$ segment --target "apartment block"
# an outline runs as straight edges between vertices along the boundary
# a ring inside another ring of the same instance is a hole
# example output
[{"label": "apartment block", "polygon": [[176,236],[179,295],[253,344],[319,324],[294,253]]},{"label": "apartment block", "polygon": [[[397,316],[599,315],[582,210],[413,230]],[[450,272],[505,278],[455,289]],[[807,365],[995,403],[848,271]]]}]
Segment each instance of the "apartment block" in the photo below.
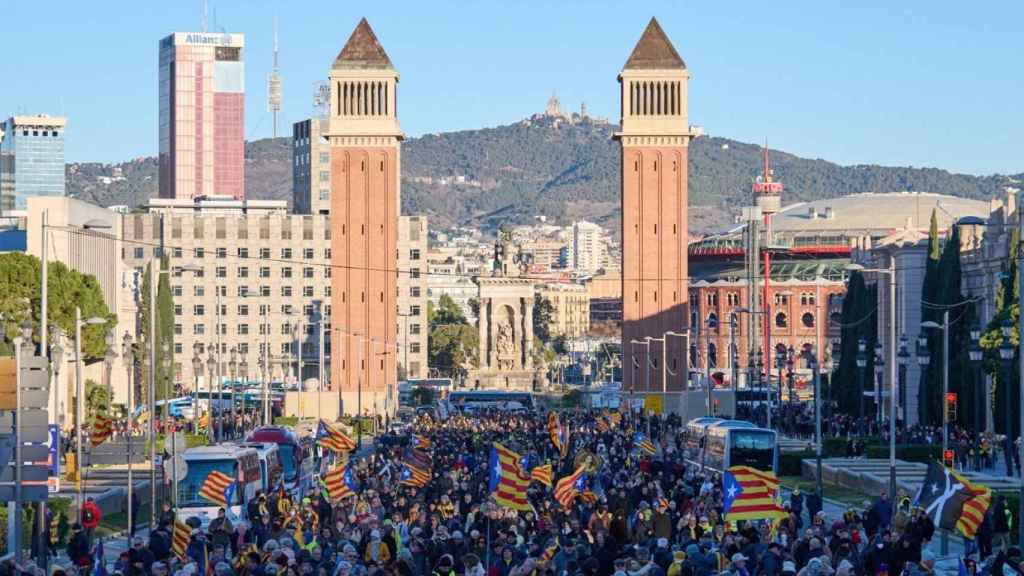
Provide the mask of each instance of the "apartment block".
[{"label": "apartment block", "polygon": [[328,120],[323,118],[312,118],[293,124],[292,156],[293,180],[293,211],[298,214],[330,214],[331,175],[330,147],[326,134]]},{"label": "apartment block", "polygon": [[427,315],[428,293],[427,276],[428,222],[426,216],[399,216],[398,229],[397,311],[398,379],[418,379],[427,377],[428,355],[427,345],[428,329]]},{"label": "apartment block", "polygon": [[586,287],[580,284],[570,283],[551,283],[537,285],[536,290],[537,294],[552,303],[552,310],[550,330],[553,335],[560,335],[570,339],[585,336],[590,329],[590,317],[589,296]]}]

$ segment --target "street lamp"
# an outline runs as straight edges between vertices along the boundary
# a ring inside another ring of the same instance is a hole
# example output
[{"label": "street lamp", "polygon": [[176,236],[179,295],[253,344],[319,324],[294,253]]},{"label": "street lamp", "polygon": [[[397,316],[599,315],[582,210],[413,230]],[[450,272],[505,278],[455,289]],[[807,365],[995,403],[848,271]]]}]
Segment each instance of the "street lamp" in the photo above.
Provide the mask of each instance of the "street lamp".
[{"label": "street lamp", "polygon": [[975,414],[977,419],[975,423],[974,429],[978,431],[979,436],[985,428],[985,415],[984,406],[985,402],[982,383],[981,369],[983,357],[983,350],[980,345],[981,329],[976,319],[972,324],[969,331],[970,338],[970,342],[968,350],[968,356],[975,373],[976,384],[971,392],[975,407]]},{"label": "street lamp", "polygon": [[866,340],[863,336],[858,339],[857,348],[856,364],[858,369],[858,426],[864,415],[864,375],[867,363],[866,348]]},{"label": "street lamp", "polygon": [[784,378],[783,371],[786,365],[786,353],[785,348],[781,343],[777,349],[776,347],[775,362],[775,366],[778,371],[778,401],[781,409],[782,398],[783,396],[782,391]]},{"label": "street lamp", "polygon": [[201,357],[201,350],[202,346],[199,342],[195,342],[193,346],[194,353],[192,360],[193,374],[195,382],[194,383],[192,398],[193,398],[193,430],[197,436],[199,432],[199,403],[198,399],[199,385],[199,379],[203,372],[203,361]]},{"label": "street lamp", "polygon": [[884,365],[883,348],[881,342],[877,342],[874,349],[874,357],[875,389],[874,394],[876,418],[876,422],[881,426],[882,420],[882,402],[881,398],[882,394],[882,379],[884,371]]},{"label": "street lamp", "polygon": [[128,478],[127,495],[128,508],[127,521],[129,539],[133,533],[132,529],[134,521],[133,514],[133,489],[132,436],[133,431],[132,422],[134,414],[134,388],[132,384],[132,380],[134,365],[134,357],[133,339],[129,332],[125,331],[122,340],[122,356],[125,362],[127,376],[128,392],[126,435],[127,474]]},{"label": "street lamp", "polygon": [[236,434],[236,420],[235,405],[237,384],[236,380],[238,371],[238,354],[237,347],[233,346],[230,351],[229,368],[230,378],[231,376],[230,385],[231,417],[229,430],[234,438]]},{"label": "street lamp", "polygon": [[794,370],[795,362],[795,350],[791,344],[787,349],[787,359],[786,363],[787,373],[787,379],[788,395],[790,403],[794,402],[794,386],[795,374]]},{"label": "street lamp", "polygon": [[1013,446],[1010,382],[1012,377],[1011,372],[1011,366],[1016,350],[1010,340],[1013,330],[1013,323],[1008,317],[1001,326],[1002,338],[999,353],[1003,369],[1001,386],[1003,390],[1000,400],[1003,402],[1005,411],[1005,446],[1004,450],[1008,477],[1013,477],[1013,458],[1012,454]]},{"label": "street lamp", "polygon": [[820,394],[820,380],[821,376],[818,364],[818,359],[813,348],[809,343],[803,347],[802,354],[807,362],[809,367],[812,371],[812,376],[814,385],[815,429],[816,461],[816,490],[819,499],[823,498],[822,459],[822,440],[821,417]]},{"label": "street lamp", "polygon": [[244,424],[245,416],[247,405],[247,391],[249,379],[248,374],[249,364],[248,366],[247,356],[243,354],[239,363],[239,371],[240,377],[243,383],[243,403],[240,409],[242,424]]},{"label": "street lamp", "polygon": [[[939,324],[933,321],[927,321],[920,323],[923,329],[942,330],[942,355],[943,365],[942,380],[943,384],[942,393],[942,457],[944,462],[948,448],[949,417],[947,396],[949,383],[948,381],[949,369],[948,359],[949,355],[949,309],[943,311],[943,323]],[[943,530],[941,541],[941,554],[948,554],[948,534]],[[1013,446],[1008,444],[1009,448]]]},{"label": "street lamp", "polygon": [[907,371],[910,360],[910,356],[907,334],[903,334],[900,338],[897,356],[899,380],[898,399],[900,405],[902,409],[902,415],[903,425],[907,426],[907,411],[906,382]]},{"label": "street lamp", "polygon": [[85,440],[84,403],[84,382],[82,372],[84,361],[81,350],[82,344],[82,326],[106,325],[107,320],[100,317],[91,317],[83,322],[80,308],[75,307],[75,336],[74,340],[76,372],[76,416],[75,421],[76,449],[77,489],[78,520],[81,524],[84,497],[82,479],[83,462],[82,457],[82,447]]},{"label": "street lamp", "polygon": [[[212,394],[213,390],[212,383],[215,377],[217,370],[217,360],[213,348],[212,343],[208,348],[207,370],[208,370],[211,385],[208,387],[210,395],[208,427],[208,432],[211,443],[216,443],[216,437],[214,429],[214,421],[217,404],[214,403]],[[220,402],[220,387],[218,382],[218,396],[217,401]]]}]

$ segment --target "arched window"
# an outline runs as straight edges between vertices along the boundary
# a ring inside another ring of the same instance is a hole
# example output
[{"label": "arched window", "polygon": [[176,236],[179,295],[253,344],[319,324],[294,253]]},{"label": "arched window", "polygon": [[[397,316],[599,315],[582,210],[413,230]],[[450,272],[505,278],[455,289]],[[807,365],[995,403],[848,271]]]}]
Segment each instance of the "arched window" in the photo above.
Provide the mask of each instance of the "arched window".
[{"label": "arched window", "polygon": [[708,315],[707,322],[707,326],[709,330],[713,330],[717,329],[718,325],[718,318],[716,313],[713,312]]},{"label": "arched window", "polygon": [[717,368],[718,364],[717,359],[717,345],[713,342],[708,342],[708,368]]},{"label": "arched window", "polygon": [[813,328],[815,324],[815,319],[814,315],[810,312],[806,312],[801,316],[801,321],[804,327]]},{"label": "arched window", "polygon": [[776,327],[780,328],[784,328],[788,326],[788,320],[786,314],[781,312],[775,315],[775,323]]},{"label": "arched window", "polygon": [[689,362],[688,362],[690,366],[697,366],[697,349],[696,345],[692,344],[689,348]]}]

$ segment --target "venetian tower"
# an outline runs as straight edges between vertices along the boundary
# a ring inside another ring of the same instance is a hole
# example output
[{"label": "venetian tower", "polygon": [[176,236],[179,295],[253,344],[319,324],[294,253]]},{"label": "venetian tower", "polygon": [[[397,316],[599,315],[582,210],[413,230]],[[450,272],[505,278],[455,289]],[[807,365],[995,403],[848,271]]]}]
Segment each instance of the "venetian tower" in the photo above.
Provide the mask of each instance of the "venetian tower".
[{"label": "venetian tower", "polygon": [[666,409],[673,409],[685,384],[687,375],[686,338],[667,335],[667,357],[663,358],[661,341],[646,342],[646,338],[662,338],[667,331],[684,332],[688,317],[687,267],[687,204],[688,144],[695,134],[688,125],[687,104],[687,84],[689,75],[684,62],[656,20],[652,18],[619,75],[621,110],[621,131],[615,134],[621,145],[623,316],[623,392],[677,393],[664,398]]},{"label": "venetian tower", "polygon": [[331,168],[331,258],[332,388],[340,393],[341,409],[347,414],[393,414],[397,408],[396,371],[396,302],[397,230],[400,201],[400,144],[403,138],[397,118],[397,87],[399,76],[366,19],[361,20],[335,60],[330,71],[330,118],[325,137],[329,139]]}]

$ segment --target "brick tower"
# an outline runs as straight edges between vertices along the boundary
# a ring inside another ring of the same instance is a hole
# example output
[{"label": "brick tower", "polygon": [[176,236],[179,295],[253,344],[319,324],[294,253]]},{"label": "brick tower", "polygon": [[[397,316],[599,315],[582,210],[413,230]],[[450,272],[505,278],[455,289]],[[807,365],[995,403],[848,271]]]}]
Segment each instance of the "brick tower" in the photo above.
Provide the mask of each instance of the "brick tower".
[{"label": "brick tower", "polygon": [[396,301],[397,231],[400,200],[399,171],[401,133],[396,110],[398,74],[365,18],[361,20],[332,65],[330,73],[330,117],[326,135],[330,145],[331,179],[331,376],[332,388],[339,391],[342,408],[346,414],[393,414],[397,406],[396,375]]},{"label": "brick tower", "polygon": [[[684,332],[688,316],[687,277],[687,201],[688,145],[694,134],[688,125],[687,106],[687,85],[689,74],[683,61],[656,20],[652,18],[618,77],[621,88],[621,131],[614,135],[621,143],[622,158],[623,384],[623,392],[635,391],[639,397],[644,393],[679,392],[684,389],[687,373],[686,342],[685,338],[668,336],[667,359],[662,359],[662,342],[651,342],[649,359],[646,346],[632,343],[649,337],[661,339],[666,331]],[[679,394],[664,397],[665,409],[676,409]],[[667,376],[663,387],[662,372]]]}]

